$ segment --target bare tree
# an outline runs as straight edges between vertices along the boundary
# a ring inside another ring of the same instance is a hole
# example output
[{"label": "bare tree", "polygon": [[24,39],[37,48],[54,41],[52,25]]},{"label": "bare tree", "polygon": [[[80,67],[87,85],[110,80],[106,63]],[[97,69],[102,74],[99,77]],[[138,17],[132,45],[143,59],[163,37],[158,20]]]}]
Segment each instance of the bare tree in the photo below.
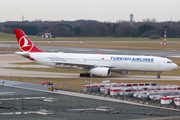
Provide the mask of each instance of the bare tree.
[{"label": "bare tree", "polygon": [[151,22],[149,18],[145,18],[147,19],[143,19],[142,22],[149,23]]},{"label": "bare tree", "polygon": [[156,19],[154,18],[152,19],[151,20],[152,23],[156,23]]}]

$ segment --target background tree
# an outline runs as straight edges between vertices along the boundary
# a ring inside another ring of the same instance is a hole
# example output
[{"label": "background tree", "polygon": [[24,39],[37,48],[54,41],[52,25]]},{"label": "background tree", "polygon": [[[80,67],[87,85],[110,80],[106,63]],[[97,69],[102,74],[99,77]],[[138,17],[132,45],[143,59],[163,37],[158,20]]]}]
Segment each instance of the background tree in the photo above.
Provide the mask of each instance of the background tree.
[{"label": "background tree", "polygon": [[13,33],[13,29],[16,28],[22,29],[27,35],[40,35],[40,36],[46,32],[51,32],[52,34],[53,35],[61,37],[73,37],[77,36],[82,37],[148,37],[151,35],[160,35],[162,38],[164,35],[164,29],[168,30],[167,31],[167,36],[172,38],[176,37],[180,38],[180,21],[174,22],[176,21],[172,21],[172,26],[170,25],[171,21],[159,22],[157,22],[155,18],[151,19],[147,18],[148,19],[143,19],[142,22],[137,22],[133,21],[133,26],[130,26],[130,22],[129,21],[125,21],[119,20],[115,23],[111,22],[102,22],[91,20],[86,20],[66,21],[43,21],[39,20],[31,21],[21,21],[23,22],[15,21],[9,21],[1,23],[0,24],[0,32]]}]

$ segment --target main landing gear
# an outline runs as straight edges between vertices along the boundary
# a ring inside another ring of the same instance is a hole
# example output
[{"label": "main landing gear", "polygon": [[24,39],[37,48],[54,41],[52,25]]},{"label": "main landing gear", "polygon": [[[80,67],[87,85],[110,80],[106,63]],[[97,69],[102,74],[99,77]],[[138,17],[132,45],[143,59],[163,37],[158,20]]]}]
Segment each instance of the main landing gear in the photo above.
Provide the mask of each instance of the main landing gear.
[{"label": "main landing gear", "polygon": [[158,79],[160,79],[160,73],[158,73],[157,78]]},{"label": "main landing gear", "polygon": [[88,73],[80,73],[80,77],[90,77],[90,74]]}]

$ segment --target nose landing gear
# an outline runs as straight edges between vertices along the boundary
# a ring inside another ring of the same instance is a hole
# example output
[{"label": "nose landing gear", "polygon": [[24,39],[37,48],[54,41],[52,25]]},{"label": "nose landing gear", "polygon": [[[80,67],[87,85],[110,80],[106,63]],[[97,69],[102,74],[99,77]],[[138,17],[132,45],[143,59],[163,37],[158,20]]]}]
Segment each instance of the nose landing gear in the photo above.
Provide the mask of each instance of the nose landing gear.
[{"label": "nose landing gear", "polygon": [[157,79],[160,79],[160,71],[157,76]]}]

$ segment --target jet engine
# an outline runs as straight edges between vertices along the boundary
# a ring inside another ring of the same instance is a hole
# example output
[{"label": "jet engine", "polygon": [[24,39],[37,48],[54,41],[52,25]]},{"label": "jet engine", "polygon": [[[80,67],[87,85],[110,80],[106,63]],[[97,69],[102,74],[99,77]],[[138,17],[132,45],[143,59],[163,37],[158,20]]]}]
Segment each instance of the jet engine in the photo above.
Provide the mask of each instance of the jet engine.
[{"label": "jet engine", "polygon": [[100,76],[110,76],[111,74],[111,70],[109,68],[101,67],[96,67],[98,68],[93,68],[88,71],[93,75]]}]

